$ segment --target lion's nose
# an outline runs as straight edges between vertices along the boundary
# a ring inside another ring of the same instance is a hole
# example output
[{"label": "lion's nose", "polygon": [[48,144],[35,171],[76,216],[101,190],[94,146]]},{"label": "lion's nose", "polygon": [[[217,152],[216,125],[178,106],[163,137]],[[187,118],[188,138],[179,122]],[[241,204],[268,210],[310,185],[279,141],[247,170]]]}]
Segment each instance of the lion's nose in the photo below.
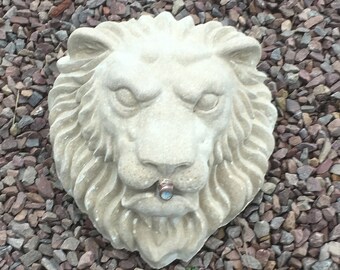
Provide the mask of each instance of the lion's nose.
[{"label": "lion's nose", "polygon": [[145,165],[151,166],[156,168],[158,172],[162,174],[164,176],[169,176],[173,174],[176,170],[180,170],[185,169],[191,166],[194,163],[191,161],[184,161],[168,163],[162,163],[146,159],[141,162]]}]

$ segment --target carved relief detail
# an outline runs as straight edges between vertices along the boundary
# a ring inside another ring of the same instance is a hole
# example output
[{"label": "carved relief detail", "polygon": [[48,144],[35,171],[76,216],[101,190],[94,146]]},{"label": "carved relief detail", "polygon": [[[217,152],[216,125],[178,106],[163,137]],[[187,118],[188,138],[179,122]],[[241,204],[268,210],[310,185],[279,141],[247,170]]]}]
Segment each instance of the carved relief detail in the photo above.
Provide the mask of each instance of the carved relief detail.
[{"label": "carved relief detail", "polygon": [[203,245],[206,240],[217,228],[230,222],[251,201],[262,186],[267,168],[267,163],[274,146],[272,132],[276,118],[276,110],[271,103],[271,94],[263,83],[264,75],[255,69],[260,59],[261,49],[257,41],[217,22],[196,26],[190,17],[177,22],[169,13],[163,12],[155,18],[147,16],[121,23],[105,22],[93,29],[81,28],[74,31],[68,42],[68,55],[58,61],[58,67],[61,73],[49,95],[51,136],[57,173],[66,191],[73,196],[80,209],[87,214],[95,226],[115,247],[139,251],[143,259],[153,267],[163,267],[176,259],[189,260]]}]

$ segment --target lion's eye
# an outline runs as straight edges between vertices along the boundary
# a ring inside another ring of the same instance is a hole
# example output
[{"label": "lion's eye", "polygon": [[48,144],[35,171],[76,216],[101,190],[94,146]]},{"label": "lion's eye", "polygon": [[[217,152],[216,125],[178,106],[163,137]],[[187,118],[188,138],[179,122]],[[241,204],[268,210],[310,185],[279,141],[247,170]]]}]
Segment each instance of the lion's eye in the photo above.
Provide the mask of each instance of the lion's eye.
[{"label": "lion's eye", "polygon": [[134,95],[131,91],[125,88],[123,88],[121,89],[116,91],[115,94],[118,101],[123,105],[127,107],[135,107],[138,103],[138,101]]},{"label": "lion's eye", "polygon": [[194,108],[194,111],[209,111],[216,107],[218,103],[218,96],[214,94],[205,94],[199,99]]}]

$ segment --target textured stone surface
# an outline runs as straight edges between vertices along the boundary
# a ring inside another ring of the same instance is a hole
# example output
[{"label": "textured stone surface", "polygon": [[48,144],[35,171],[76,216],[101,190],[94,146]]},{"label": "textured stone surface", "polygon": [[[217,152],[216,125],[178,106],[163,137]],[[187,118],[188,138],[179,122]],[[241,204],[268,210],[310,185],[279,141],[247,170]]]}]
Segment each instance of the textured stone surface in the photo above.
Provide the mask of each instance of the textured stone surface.
[{"label": "textured stone surface", "polygon": [[[191,17],[177,22],[170,13],[163,12],[154,19],[148,16],[142,16],[138,22],[131,21],[126,24],[104,23],[93,29],[80,28],[73,32],[68,41],[68,55],[58,61],[58,66],[61,73],[49,95],[51,138],[54,149],[58,175],[65,189],[72,194],[81,210],[85,212],[104,235],[108,236],[113,246],[133,250],[137,249],[144,260],[154,267],[164,267],[176,258],[188,260],[195,255],[210,234],[233,219],[256,194],[263,182],[267,160],[273,149],[273,139],[271,134],[276,118],[276,112],[270,101],[270,95],[255,67],[260,58],[260,48],[257,41],[219,23],[208,23],[202,28],[196,28]],[[95,70],[94,83],[99,90],[89,87],[91,83],[85,77],[79,86],[78,77],[89,70],[70,71],[67,65],[78,66],[80,62],[98,59],[97,65],[90,68]],[[64,83],[65,75],[78,89],[79,107],[67,105],[75,96]],[[79,171],[79,176],[70,172],[78,167],[77,162],[70,164],[64,162],[73,158],[76,151],[80,151],[77,160],[86,171]],[[118,37],[115,31],[122,31],[127,34],[123,41],[130,49],[113,41]],[[247,71],[237,70],[233,73],[234,66],[218,59],[239,63],[247,66]],[[80,259],[77,267],[88,268],[89,255]],[[100,192],[105,192],[102,185],[112,178],[111,185],[105,188],[111,195],[98,197]],[[258,229],[258,238],[269,234],[269,226],[266,222],[266,229]],[[275,190],[275,184],[266,183],[265,193],[270,194]],[[241,170],[246,173],[240,178],[234,178],[232,170]],[[204,2],[195,2],[195,8],[200,12],[205,10]],[[142,40],[133,35],[134,31],[147,31]],[[121,185],[126,187],[125,193],[114,194]],[[88,5],[93,8],[103,3],[92,0]],[[194,44],[200,47],[199,51],[190,53],[190,49]],[[135,226],[129,235],[125,232],[125,226]],[[69,118],[70,110],[78,109],[79,113]],[[71,121],[80,123],[80,127],[70,128]],[[103,159],[95,166],[91,165],[98,156]],[[254,103],[253,112],[247,107],[248,102]],[[233,156],[233,151],[239,151],[240,155],[236,160]],[[78,138],[71,144],[65,143],[72,138]],[[244,85],[244,89],[236,89],[237,84]],[[238,125],[243,133],[232,129]],[[209,59],[206,54],[215,56],[216,60]],[[117,71],[111,66],[121,67],[122,71]],[[227,78],[222,75],[227,71],[231,75]],[[248,148],[256,151],[252,154],[247,153]],[[205,35],[204,41],[198,41],[202,36],[197,33]],[[254,169],[248,170],[250,160]],[[37,183],[46,186],[41,178]],[[139,67],[140,72],[134,72],[135,67]],[[97,106],[100,101],[104,102],[103,106]],[[105,211],[115,205],[111,212]],[[172,72],[163,73],[164,68]],[[104,98],[108,94],[113,100]],[[107,161],[114,160],[109,167]],[[248,186],[252,186],[252,191],[248,192]],[[233,41],[226,43],[229,36]],[[160,128],[167,132],[160,134]],[[196,224],[193,228],[187,222]],[[173,228],[172,222],[179,223]],[[86,141],[88,148],[82,146]],[[256,147],[252,142],[256,138]],[[65,250],[65,241],[61,247]],[[246,139],[245,145],[240,141]],[[214,181],[222,181],[219,185]],[[106,217],[114,212],[114,216]]]},{"label": "textured stone surface", "polygon": [[[276,141],[275,149],[280,155],[270,157],[270,167],[266,179],[277,186],[273,194],[259,192],[251,204],[231,223],[215,232],[211,238],[214,243],[206,243],[190,262],[176,261],[164,269],[179,270],[204,268],[209,263],[208,269],[245,269],[240,256],[247,255],[257,258],[264,269],[278,269],[279,257],[285,249],[292,252],[291,258],[280,268],[309,269],[317,262],[322,262],[327,270],[338,269],[339,257],[329,254],[329,242],[340,242],[339,210],[339,175],[329,172],[333,165],[339,163],[339,139],[335,136],[338,128],[337,121],[328,126],[334,120],[339,119],[340,81],[338,49],[339,45],[339,1],[300,1],[236,0],[204,1],[204,13],[198,10],[192,0],[160,1],[105,1],[94,9],[87,6],[90,1],[78,0],[39,1],[3,0],[0,6],[1,21],[0,26],[0,199],[0,231],[5,231],[6,243],[0,247],[0,269],[68,269],[77,268],[79,258],[88,250],[99,253],[90,269],[122,269],[121,265],[139,269],[152,270],[137,253],[114,249],[95,229],[86,216],[80,214],[75,202],[63,191],[55,175],[55,165],[51,157],[51,148],[48,137],[49,133],[47,95],[58,74],[56,61],[65,55],[67,39],[76,28],[87,26],[93,27],[101,21],[120,21],[140,17],[142,13],[154,15],[164,10],[170,11],[178,19],[191,15],[198,25],[215,19],[226,25],[234,26],[240,31],[256,38],[262,45],[262,56],[258,67],[268,78],[267,83],[280,116],[274,131]],[[26,268],[18,258],[30,250],[42,250],[44,246],[48,248],[42,258]],[[28,223],[35,233],[26,237],[13,233],[9,224],[13,219],[19,223]],[[256,222],[263,220],[270,224],[270,237],[257,238],[253,230]],[[37,181],[43,177],[52,184],[53,198],[43,197]],[[60,246],[68,237],[74,237],[81,242],[74,251],[61,250]],[[316,169],[307,180],[300,180],[296,170],[303,165],[309,165]],[[37,173],[31,185],[22,185],[23,173],[31,165]],[[25,193],[27,197],[22,210],[14,216],[12,208],[20,192]],[[308,241],[314,232],[323,233],[325,242],[320,247],[312,247]],[[317,224],[308,223],[307,216],[310,210],[315,208],[321,210],[322,218]],[[279,244],[284,229],[294,235],[294,243],[287,245]],[[303,23],[313,17],[322,15],[325,19],[309,29]],[[286,110],[286,99],[297,101],[300,109],[294,113]],[[23,116],[33,117],[34,122],[20,130],[17,125]],[[61,263],[50,249],[65,252],[67,260]],[[272,51],[279,47],[282,60],[276,61],[271,60]],[[9,21],[14,16],[27,18],[29,23],[20,24]],[[99,248],[86,241],[88,238],[94,239]],[[295,146],[297,136],[303,141]],[[303,258],[298,257],[307,249],[307,254]],[[284,224],[281,219],[289,219],[289,223]],[[319,269],[320,264],[316,264],[313,269]],[[230,253],[233,260],[226,259]],[[50,213],[58,215],[56,220]],[[0,242],[4,237],[0,232]],[[312,84],[305,86],[315,78]]]}]

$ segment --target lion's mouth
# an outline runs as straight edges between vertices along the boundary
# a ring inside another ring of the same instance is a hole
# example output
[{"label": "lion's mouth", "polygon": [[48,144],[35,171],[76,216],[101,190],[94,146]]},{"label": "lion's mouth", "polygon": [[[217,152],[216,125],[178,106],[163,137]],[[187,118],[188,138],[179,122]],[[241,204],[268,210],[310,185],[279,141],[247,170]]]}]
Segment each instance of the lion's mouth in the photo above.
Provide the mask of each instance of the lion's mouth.
[{"label": "lion's mouth", "polygon": [[148,216],[161,217],[171,217],[182,216],[190,212],[196,211],[198,208],[198,193],[193,194],[181,195],[174,195],[169,201],[165,201],[160,198],[155,193],[149,192],[139,193],[133,195],[126,193],[121,202],[122,206],[126,208],[134,211],[140,214]]}]

